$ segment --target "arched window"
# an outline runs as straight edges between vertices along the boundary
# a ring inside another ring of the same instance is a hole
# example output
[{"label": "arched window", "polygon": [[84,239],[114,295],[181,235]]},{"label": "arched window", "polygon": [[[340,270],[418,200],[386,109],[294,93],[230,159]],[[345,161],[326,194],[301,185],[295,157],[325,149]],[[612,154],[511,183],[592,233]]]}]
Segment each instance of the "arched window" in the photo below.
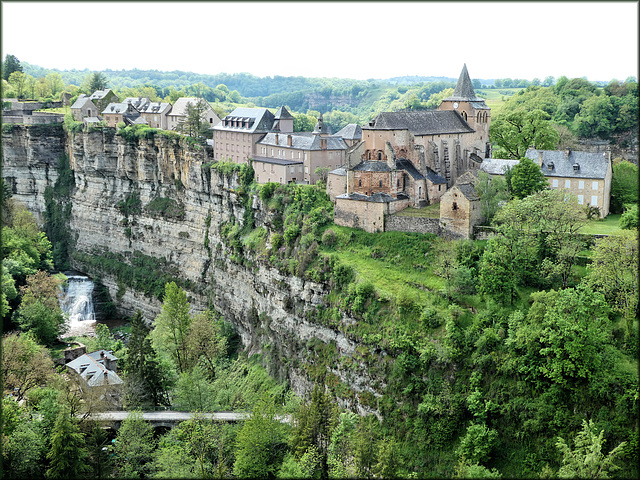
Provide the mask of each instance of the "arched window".
[{"label": "arched window", "polygon": [[371,160],[371,151],[369,151],[371,150],[367,151],[367,160]]},{"label": "arched window", "polygon": [[382,188],[382,185],[383,183],[381,179],[379,182],[379,187]]},{"label": "arched window", "polygon": [[452,208],[453,210],[457,210],[458,208],[457,203],[455,202],[453,202]]},{"label": "arched window", "polygon": [[382,160],[382,153],[380,150],[378,153],[378,160]]},{"label": "arched window", "polygon": [[464,111],[462,111],[461,114],[464,120],[466,121],[467,119],[467,113]]},{"label": "arched window", "polygon": [[482,121],[482,113],[480,112],[478,112],[476,120],[478,123]]},{"label": "arched window", "polygon": [[360,178],[359,183],[359,187],[363,186],[362,185],[362,181]]}]

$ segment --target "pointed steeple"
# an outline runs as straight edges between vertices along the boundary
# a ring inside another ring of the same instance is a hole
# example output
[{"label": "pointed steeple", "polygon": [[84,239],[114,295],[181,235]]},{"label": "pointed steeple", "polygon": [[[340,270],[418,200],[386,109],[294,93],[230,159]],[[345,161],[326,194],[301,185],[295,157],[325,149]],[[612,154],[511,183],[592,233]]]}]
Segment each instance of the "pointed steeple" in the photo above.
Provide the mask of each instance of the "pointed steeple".
[{"label": "pointed steeple", "polygon": [[481,99],[476,96],[472,83],[467,70],[466,64],[464,64],[453,94],[452,96],[445,99],[445,100],[472,101],[481,101]]}]

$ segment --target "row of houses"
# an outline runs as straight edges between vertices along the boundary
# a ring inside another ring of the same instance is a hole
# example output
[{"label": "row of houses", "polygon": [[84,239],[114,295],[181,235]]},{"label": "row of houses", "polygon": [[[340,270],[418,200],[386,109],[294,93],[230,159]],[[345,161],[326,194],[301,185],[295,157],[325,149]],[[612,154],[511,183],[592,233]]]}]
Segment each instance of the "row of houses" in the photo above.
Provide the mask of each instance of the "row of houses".
[{"label": "row of houses", "polygon": [[[115,93],[109,89],[95,91],[92,95],[81,94],[70,108],[74,120],[88,124],[102,122],[111,127],[116,127],[118,123],[122,122],[128,125],[139,124],[145,124],[153,128],[168,130],[176,130],[177,126],[187,117],[187,106],[196,104],[201,100],[194,97],[186,97],[180,98],[173,104],[166,102],[153,102],[147,97],[127,97],[121,102]],[[220,122],[220,118],[206,101],[207,109],[202,113],[203,120],[212,127]]]}]

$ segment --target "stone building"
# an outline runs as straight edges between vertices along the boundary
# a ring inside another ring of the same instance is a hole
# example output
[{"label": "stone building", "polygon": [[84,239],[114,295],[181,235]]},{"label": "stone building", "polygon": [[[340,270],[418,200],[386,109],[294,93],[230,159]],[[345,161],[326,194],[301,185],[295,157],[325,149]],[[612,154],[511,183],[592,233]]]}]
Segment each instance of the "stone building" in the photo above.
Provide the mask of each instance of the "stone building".
[{"label": "stone building", "polygon": [[448,236],[456,238],[473,238],[474,227],[481,224],[482,218],[480,202],[480,198],[476,191],[473,183],[456,183],[443,195],[440,201],[440,222],[442,229],[446,232]]},{"label": "stone building", "polygon": [[117,95],[110,89],[106,89],[102,90],[97,90],[88,98],[94,103],[100,113],[102,111],[111,103],[117,103],[120,101]]},{"label": "stone building", "polygon": [[98,109],[97,105],[93,103],[89,96],[85,94],[80,94],[74,103],[70,108],[72,116],[75,121],[81,122],[88,118],[98,118],[100,114],[100,110]]},{"label": "stone building", "polygon": [[160,102],[147,102],[138,109],[140,115],[150,127],[167,130],[169,129],[168,122],[168,114],[172,111],[172,106],[170,103]]},{"label": "stone building", "polygon": [[131,103],[110,103],[101,113],[102,119],[108,127],[117,127],[118,123],[123,122],[129,124],[140,123],[140,114]]},{"label": "stone building", "polygon": [[203,100],[207,107],[201,116],[204,122],[206,122],[212,130],[220,121],[220,119],[208,102],[196,97],[180,97],[173,105],[170,111],[166,115],[166,119],[167,125],[166,129],[171,130],[175,130],[178,125],[183,122],[187,115],[187,107],[189,104],[194,105]]},{"label": "stone building", "polygon": [[610,152],[596,153],[566,150],[567,151],[527,149],[525,156],[538,164],[548,181],[551,189],[564,189],[576,196],[579,205],[588,205],[599,208],[601,219],[609,215],[612,172]]}]

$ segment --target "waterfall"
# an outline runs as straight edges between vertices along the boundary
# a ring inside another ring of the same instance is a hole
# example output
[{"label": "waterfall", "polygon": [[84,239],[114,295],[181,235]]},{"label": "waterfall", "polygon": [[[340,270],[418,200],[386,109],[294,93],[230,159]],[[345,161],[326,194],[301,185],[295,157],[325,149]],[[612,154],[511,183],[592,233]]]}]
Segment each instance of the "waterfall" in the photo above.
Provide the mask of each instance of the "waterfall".
[{"label": "waterfall", "polygon": [[60,305],[67,318],[67,324],[68,328],[63,337],[69,336],[84,335],[94,331],[95,323],[95,315],[92,297],[94,288],[94,284],[92,280],[85,276],[74,274],[67,274],[67,282],[60,297]]}]

